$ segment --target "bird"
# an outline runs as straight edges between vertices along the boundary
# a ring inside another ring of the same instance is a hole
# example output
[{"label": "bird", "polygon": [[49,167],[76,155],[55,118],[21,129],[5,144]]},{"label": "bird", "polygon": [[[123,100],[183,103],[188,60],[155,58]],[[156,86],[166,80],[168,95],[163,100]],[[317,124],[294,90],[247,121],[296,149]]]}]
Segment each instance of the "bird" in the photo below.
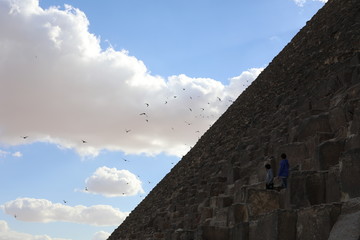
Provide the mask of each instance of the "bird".
[{"label": "bird", "polygon": [[14,214],[14,218],[17,218],[17,216],[18,215]]},{"label": "bird", "polygon": [[177,98],[177,96],[174,96],[174,98]]},{"label": "bird", "polygon": [[193,111],[191,110],[193,109],[189,108],[190,111]]},{"label": "bird", "polygon": [[85,187],[85,191],[88,191],[88,189],[89,188]]},{"label": "bird", "polygon": [[126,162],[130,162],[130,161],[124,158],[121,158]]},{"label": "bird", "polygon": [[64,200],[62,201],[66,204],[68,202]]},{"label": "bird", "polygon": [[144,104],[148,107],[149,107],[149,104],[147,103]]},{"label": "bird", "polygon": [[24,139],[28,138],[28,136],[22,136],[23,140]]},{"label": "bird", "polygon": [[217,97],[219,101],[222,101],[220,97]]},{"label": "bird", "polygon": [[128,133],[132,130],[130,129],[125,129],[125,132]]},{"label": "bird", "polygon": [[139,114],[139,115],[143,115],[146,116],[148,115],[144,112]]},{"label": "bird", "polygon": [[165,101],[165,105],[166,104],[169,102]]},{"label": "bird", "polygon": [[146,118],[146,122],[149,122],[148,118],[147,120]]},{"label": "bird", "polygon": [[185,88],[182,89],[185,91]]},{"label": "bird", "polygon": [[203,111],[206,109],[203,108],[199,108]]},{"label": "bird", "polygon": [[84,140],[82,140],[82,144],[83,142],[84,144],[88,142]]}]

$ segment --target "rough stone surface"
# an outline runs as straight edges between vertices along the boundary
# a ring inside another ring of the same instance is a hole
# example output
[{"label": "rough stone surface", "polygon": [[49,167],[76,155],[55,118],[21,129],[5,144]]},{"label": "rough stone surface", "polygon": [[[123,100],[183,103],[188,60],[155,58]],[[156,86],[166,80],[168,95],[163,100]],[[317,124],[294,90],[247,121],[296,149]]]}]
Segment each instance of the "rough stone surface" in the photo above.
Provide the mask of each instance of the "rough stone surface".
[{"label": "rough stone surface", "polygon": [[348,240],[356,240],[360,239],[360,198],[354,198],[343,204],[341,214],[338,219],[338,220],[334,225],[330,233],[329,240],[345,239]]},{"label": "rough stone surface", "polygon": [[282,240],[295,239],[296,235],[296,213],[292,211],[278,210],[263,216],[256,220],[251,221],[249,224],[249,240]]},{"label": "rough stone surface", "polygon": [[[358,149],[351,150],[343,154],[340,161],[341,181],[341,185],[343,193],[347,196],[345,197],[348,198],[360,197],[359,177],[360,175],[360,148]],[[356,187],[353,186],[358,186]]]},{"label": "rough stone surface", "polygon": [[340,214],[341,210],[341,204],[337,205],[323,205],[315,207],[308,208],[302,209],[298,211],[296,240],[327,240],[330,232],[337,219]]},{"label": "rough stone surface", "polygon": [[[263,239],[326,239],[330,236],[345,236],[340,230],[349,222],[355,223],[347,230],[356,240],[357,212],[349,212],[340,206],[351,202],[355,198],[360,196],[360,55],[360,0],[329,0],[272,61],[268,66],[199,140],[196,144],[158,184],[111,235],[108,240],[143,239],[183,240],[218,239],[242,239],[246,240]],[[288,188],[278,192],[266,191],[264,181],[265,173],[264,162],[271,157],[275,175],[277,174],[281,152],[288,153],[291,170]]]}]

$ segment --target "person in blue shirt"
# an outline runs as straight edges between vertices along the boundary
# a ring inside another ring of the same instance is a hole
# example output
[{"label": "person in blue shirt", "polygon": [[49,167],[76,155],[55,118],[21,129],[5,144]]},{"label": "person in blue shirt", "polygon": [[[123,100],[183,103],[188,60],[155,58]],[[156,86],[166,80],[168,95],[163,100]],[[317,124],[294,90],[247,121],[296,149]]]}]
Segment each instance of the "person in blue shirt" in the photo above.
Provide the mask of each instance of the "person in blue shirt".
[{"label": "person in blue shirt", "polygon": [[280,169],[279,167],[278,177],[281,179],[282,183],[282,188],[287,188],[287,179],[289,175],[289,163],[287,157],[285,153],[283,153],[282,155],[281,153]]}]

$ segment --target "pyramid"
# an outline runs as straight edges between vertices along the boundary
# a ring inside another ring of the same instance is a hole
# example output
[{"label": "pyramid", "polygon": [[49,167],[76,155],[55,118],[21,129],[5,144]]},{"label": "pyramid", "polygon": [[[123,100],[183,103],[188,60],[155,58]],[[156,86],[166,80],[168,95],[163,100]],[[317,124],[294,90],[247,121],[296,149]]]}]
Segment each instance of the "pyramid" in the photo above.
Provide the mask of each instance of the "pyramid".
[{"label": "pyramid", "polygon": [[[272,61],[268,66],[201,138],[197,143],[130,214],[125,220],[111,235],[107,240],[137,239],[212,240],[239,239],[243,240],[336,239],[360,240],[360,0],[329,0]],[[281,153],[287,153],[291,168],[287,189],[266,190],[264,162],[269,161],[277,174]]]}]

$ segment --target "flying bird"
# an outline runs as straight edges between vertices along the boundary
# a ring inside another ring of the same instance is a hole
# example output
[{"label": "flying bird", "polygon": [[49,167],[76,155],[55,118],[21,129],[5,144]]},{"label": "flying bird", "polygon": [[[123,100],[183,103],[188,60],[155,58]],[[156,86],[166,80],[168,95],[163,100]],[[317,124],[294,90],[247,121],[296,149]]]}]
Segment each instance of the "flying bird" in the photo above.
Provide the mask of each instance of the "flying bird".
[{"label": "flying bird", "polygon": [[125,132],[128,133],[132,130],[131,129],[127,129],[129,130],[125,129]]},{"label": "flying bird", "polygon": [[220,97],[217,97],[219,101],[222,101]]},{"label": "flying bird", "polygon": [[28,138],[28,136],[22,136],[23,140],[24,139]]},{"label": "flying bird", "polygon": [[139,115],[143,115],[146,116],[148,115],[144,112],[139,114]]},{"label": "flying bird", "polygon": [[149,104],[147,103],[144,104],[148,107],[149,107]]},{"label": "flying bird", "polygon": [[66,204],[68,202],[64,200],[62,201]]},{"label": "flying bird", "polygon": [[88,142],[84,140],[82,140],[82,144],[83,142],[84,144]]},{"label": "flying bird", "polygon": [[126,162],[130,162],[130,161],[124,158],[121,158]]}]

